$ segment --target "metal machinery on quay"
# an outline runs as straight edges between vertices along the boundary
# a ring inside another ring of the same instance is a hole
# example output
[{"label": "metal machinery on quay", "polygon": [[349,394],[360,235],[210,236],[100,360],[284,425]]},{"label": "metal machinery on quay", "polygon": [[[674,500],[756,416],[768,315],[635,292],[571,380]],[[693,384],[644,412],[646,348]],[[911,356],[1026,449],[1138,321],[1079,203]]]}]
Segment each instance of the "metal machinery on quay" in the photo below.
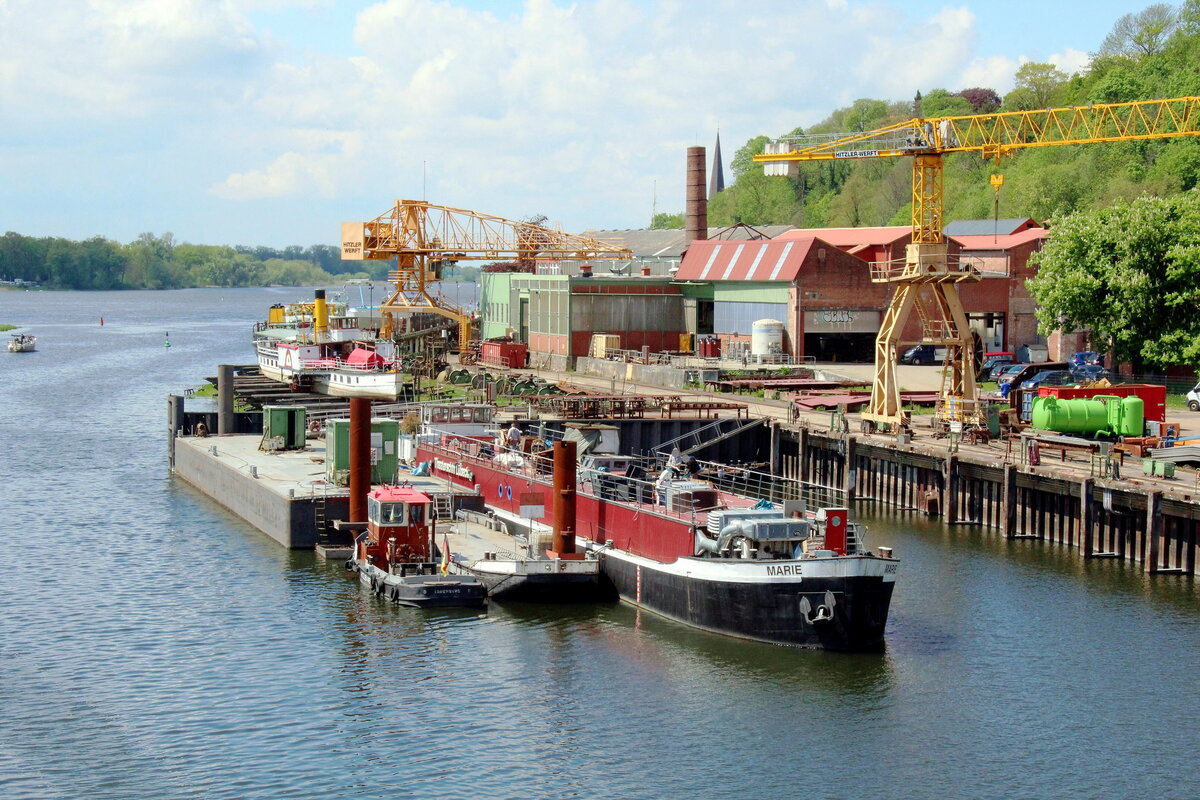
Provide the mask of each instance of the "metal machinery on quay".
[{"label": "metal machinery on quay", "polygon": [[494,261],[504,258],[516,259],[516,269],[531,272],[538,262],[609,260],[631,260],[632,252],[587,237],[566,233],[531,222],[520,222],[472,211],[411,200],[396,200],[392,208],[370,221],[342,223],[342,260],[396,260],[396,270],[388,277],[394,284],[394,292],[380,307],[383,324],[380,336],[389,337],[395,313],[426,312],[445,316],[458,324],[458,349],[465,351],[471,338],[471,316],[442,298],[430,296],[426,284],[437,279],[442,267],[463,260]]},{"label": "metal machinery on quay", "polygon": [[[912,241],[907,247],[904,263],[878,262],[872,265],[872,281],[894,284],[895,290],[876,339],[874,379],[870,404],[862,416],[864,431],[907,428],[908,417],[902,409],[894,367],[905,324],[915,306],[922,319],[922,343],[945,346],[947,366],[934,421],[941,424],[956,422],[973,427],[985,424],[976,393],[972,338],[958,293],[958,284],[979,279],[978,271],[964,261],[951,258],[943,233],[943,155],[971,151],[998,161],[1024,148],[1179,137],[1200,135],[1200,96],[1168,99],[924,119],[916,118],[874,130],[849,134],[824,134],[790,137],[768,144],[766,152],[753,157],[764,164],[766,175],[787,175],[797,162],[912,156]],[[998,194],[1004,176],[992,175],[992,185]]]}]

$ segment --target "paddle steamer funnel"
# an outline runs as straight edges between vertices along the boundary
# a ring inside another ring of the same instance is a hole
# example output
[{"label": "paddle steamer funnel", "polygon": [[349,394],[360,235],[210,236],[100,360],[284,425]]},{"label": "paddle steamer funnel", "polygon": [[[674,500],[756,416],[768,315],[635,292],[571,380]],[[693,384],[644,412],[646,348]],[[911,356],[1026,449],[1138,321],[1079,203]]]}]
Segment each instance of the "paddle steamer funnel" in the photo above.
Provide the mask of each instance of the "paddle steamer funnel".
[{"label": "paddle steamer funnel", "polygon": [[576,443],[572,441],[556,441],[553,446],[553,470],[554,480],[552,550],[548,555],[552,557],[571,558],[575,553],[576,499]]},{"label": "paddle steamer funnel", "polygon": [[371,402],[368,398],[351,397],[349,405],[350,418],[349,425],[349,517],[351,521],[360,522],[367,520],[367,496],[371,488],[370,440],[371,422]]},{"label": "paddle steamer funnel", "polygon": [[314,335],[314,341],[319,342],[324,341],[328,338],[329,318],[324,288],[315,290],[313,331]]},{"label": "paddle steamer funnel", "polygon": [[689,243],[696,240],[703,240],[707,238],[707,204],[705,180],[706,162],[706,149],[702,146],[694,146],[687,149],[687,189],[685,211],[685,242]]}]

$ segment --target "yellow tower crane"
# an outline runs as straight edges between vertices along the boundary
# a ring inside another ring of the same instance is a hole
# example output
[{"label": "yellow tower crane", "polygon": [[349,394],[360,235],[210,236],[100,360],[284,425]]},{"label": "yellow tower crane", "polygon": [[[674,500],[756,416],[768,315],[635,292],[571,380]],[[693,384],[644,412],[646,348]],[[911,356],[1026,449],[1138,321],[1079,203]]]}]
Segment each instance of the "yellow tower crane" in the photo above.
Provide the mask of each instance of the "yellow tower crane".
[{"label": "yellow tower crane", "polygon": [[381,335],[390,336],[397,312],[427,312],[450,318],[459,325],[459,350],[466,350],[471,331],[471,316],[444,299],[428,294],[427,283],[437,280],[442,266],[462,260],[493,261],[510,258],[531,269],[535,263],[587,260],[630,260],[632,252],[588,237],[569,234],[543,226],[415,200],[396,200],[392,208],[370,221],[343,223],[341,257],[345,260],[397,260],[396,269],[389,276],[395,291],[380,307],[383,324]]},{"label": "yellow tower crane", "polygon": [[[971,335],[957,291],[958,283],[980,279],[977,270],[962,261],[950,259],[943,235],[943,154],[972,151],[997,160],[1020,149],[1073,144],[1142,140],[1200,135],[1200,97],[1180,98],[910,120],[867,132],[791,137],[768,144],[767,152],[753,157],[764,163],[768,175],[785,175],[794,162],[913,156],[912,237],[903,264],[872,263],[872,281],[895,284],[895,290],[876,339],[874,381],[869,409],[862,415],[865,430],[902,427],[905,423],[895,376],[896,350],[905,324],[914,304],[922,314],[924,342],[946,346],[950,369],[943,379],[942,397],[936,415],[938,419],[979,423]],[[993,176],[993,187],[998,189],[1003,176]]]}]

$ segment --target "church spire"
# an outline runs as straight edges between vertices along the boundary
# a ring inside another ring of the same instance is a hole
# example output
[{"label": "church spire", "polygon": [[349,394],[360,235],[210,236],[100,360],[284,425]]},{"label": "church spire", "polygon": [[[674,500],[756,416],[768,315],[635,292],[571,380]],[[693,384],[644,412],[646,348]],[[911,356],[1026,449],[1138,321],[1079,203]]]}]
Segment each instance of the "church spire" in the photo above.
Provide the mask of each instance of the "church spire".
[{"label": "church spire", "polygon": [[708,196],[710,200],[718,193],[724,190],[725,185],[720,145],[719,131],[718,129],[714,150],[713,163]]}]

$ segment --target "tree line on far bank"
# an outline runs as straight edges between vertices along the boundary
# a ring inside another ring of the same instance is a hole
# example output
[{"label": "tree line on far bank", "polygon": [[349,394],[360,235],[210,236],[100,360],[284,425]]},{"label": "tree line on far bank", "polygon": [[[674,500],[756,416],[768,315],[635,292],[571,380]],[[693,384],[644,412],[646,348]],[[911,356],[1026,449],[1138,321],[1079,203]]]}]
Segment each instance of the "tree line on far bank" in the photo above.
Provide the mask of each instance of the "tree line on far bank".
[{"label": "tree line on far bank", "polygon": [[[172,234],[144,233],[127,245],[97,236],[79,242],[58,237],[29,237],[10,231],[0,238],[0,279],[33,282],[44,288],[84,290],[165,289],[200,287],[242,287],[272,285],[325,285],[352,279],[386,280],[392,261],[342,261],[339,248],[329,245],[291,246],[280,249],[265,247],[196,245],[176,242]],[[462,267],[457,272],[468,273],[478,268]],[[444,278],[455,281],[455,275],[447,274]],[[471,280],[466,273],[457,279]]]},{"label": "tree line on far bank", "polygon": [[[337,248],[331,246],[291,247],[283,249],[198,245],[175,242],[173,235],[145,233],[126,245],[99,236],[80,241],[56,237],[31,237],[8,231],[0,240],[0,277],[8,280],[21,279],[52,289],[102,290],[125,289],[164,289],[208,286],[231,287],[267,285],[307,285],[333,282],[344,277],[370,277],[367,273],[347,270]],[[361,271],[364,262],[355,262],[354,267]]]}]

